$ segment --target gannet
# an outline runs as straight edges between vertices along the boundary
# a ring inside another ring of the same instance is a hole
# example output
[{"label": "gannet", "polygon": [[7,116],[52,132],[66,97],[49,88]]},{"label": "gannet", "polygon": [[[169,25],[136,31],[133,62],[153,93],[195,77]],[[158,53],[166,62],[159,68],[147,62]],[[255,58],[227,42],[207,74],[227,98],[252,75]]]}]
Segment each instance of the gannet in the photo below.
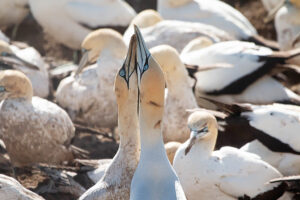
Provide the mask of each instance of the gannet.
[{"label": "gannet", "polygon": [[[210,99],[205,99],[217,106],[219,109],[228,114],[224,119],[225,123],[221,123],[224,134],[230,138],[234,137],[240,140],[239,142],[245,144],[241,149],[241,150],[253,153],[259,155],[264,160],[280,171],[284,175],[291,175],[300,174],[300,146],[297,142],[300,138],[300,110],[299,106],[280,104],[261,105],[241,104],[227,104]],[[247,143],[240,138],[248,139]],[[241,134],[241,129],[244,132]]]},{"label": "gannet", "polygon": [[0,193],[0,199],[5,200],[44,200],[44,198],[25,188],[16,180],[11,177],[1,174],[0,175],[0,186],[1,184]]},{"label": "gannet", "polygon": [[12,25],[17,25],[21,23],[22,21],[26,16],[29,13],[28,0],[1,0],[0,3],[0,28],[5,28]]},{"label": "gannet", "polygon": [[65,111],[59,107],[57,105],[39,97],[33,97],[33,89],[30,81],[21,71],[8,70],[0,71],[0,135],[4,142],[13,165],[16,166],[20,166],[29,165],[40,162],[44,163],[57,164],[62,162],[71,160],[73,156],[69,148],[71,140],[74,135],[75,130],[71,120]]},{"label": "gannet", "polygon": [[91,31],[101,27],[106,27],[127,26],[136,14],[134,10],[123,0],[29,0],[30,8],[33,15],[38,22],[48,34],[52,36],[54,39],[68,47],[74,49],[80,49],[81,44],[84,39]]},{"label": "gannet", "polygon": [[175,48],[179,53],[183,49],[186,44],[191,40],[198,37],[203,36],[210,38],[213,42],[213,43],[217,42],[230,40],[235,39],[227,33],[222,30],[210,25],[199,23],[194,23],[175,20],[163,20],[159,14],[155,11],[151,10],[147,10],[138,14],[133,20],[131,24],[125,32],[123,37],[126,44],[128,44],[130,37],[134,32],[133,27],[134,24],[140,27],[145,41],[149,49],[158,45],[167,44]]},{"label": "gannet", "polygon": [[212,0],[208,1],[204,0],[158,0],[158,11],[164,19],[180,20],[194,22],[199,22],[217,27],[218,28],[225,31],[234,38],[238,40],[244,40],[256,42],[258,44],[262,44],[267,45],[273,48],[278,48],[273,42],[268,41],[257,35],[257,31],[245,16],[244,16],[237,10],[222,1],[216,0]]},{"label": "gannet", "polygon": [[232,147],[224,147],[215,152],[214,149],[218,133],[217,126],[217,122],[214,116],[206,112],[196,111],[188,118],[188,125],[191,131],[191,135],[189,140],[180,146],[175,155],[173,165],[179,177],[187,197],[189,200],[208,199],[220,200],[249,199],[262,199],[275,200],[284,194],[284,186],[280,184],[267,184],[268,181],[282,176],[277,170],[254,154],[248,153]]},{"label": "gannet", "polygon": [[[245,102],[257,104],[264,104],[276,102],[290,102],[299,103],[300,97],[268,75],[277,65],[284,66],[288,61],[290,59],[297,55],[299,56],[300,51],[298,50],[283,52],[272,51],[270,48],[258,46],[253,43],[238,41],[227,41],[214,44],[205,48],[197,48],[194,50],[183,53],[180,56],[183,63],[190,65],[199,65],[199,71],[194,74],[195,79],[196,77],[195,93],[198,103],[203,106],[199,97],[206,96],[227,103],[231,103],[236,102],[243,103]],[[204,71],[200,69],[204,67]]]},{"label": "gannet", "polygon": [[176,152],[179,147],[180,147],[181,143],[172,141],[173,142],[169,142],[164,145],[164,147],[165,147],[168,158],[172,166],[173,163],[173,160]]},{"label": "gannet", "polygon": [[185,142],[189,137],[189,130],[186,124],[187,119],[190,114],[185,110],[189,109],[193,109],[198,107],[197,102],[193,93],[189,78],[188,73],[184,65],[181,61],[178,52],[173,48],[169,46],[165,45],[161,45],[150,49],[152,56],[157,62],[161,67],[164,73],[168,90],[167,95],[165,102],[164,113],[162,123],[162,132],[165,143],[170,141]]},{"label": "gannet", "polygon": [[89,200],[100,199],[98,200],[111,199],[118,200],[125,199],[129,199],[130,191],[130,186],[133,175],[138,163],[140,153],[140,149],[138,115],[138,94],[136,64],[136,38],[133,36],[129,47],[128,54],[124,63],[118,72],[115,79],[115,93],[118,105],[118,121],[120,137],[120,143],[118,151],[108,168],[106,170],[103,176],[99,182],[84,193],[79,199],[82,200]]},{"label": "gannet", "polygon": [[34,95],[44,98],[48,97],[49,93],[50,85],[48,71],[47,69],[48,67],[41,56],[37,50],[32,47],[28,47],[21,49],[14,45],[10,45],[6,42],[0,40],[0,70],[7,69],[13,69],[18,70],[24,73],[30,80],[33,86]]},{"label": "gannet", "polygon": [[117,105],[115,96],[113,92],[114,78],[116,74],[123,62],[126,55],[127,48],[120,34],[112,29],[100,29],[89,34],[85,39],[82,44],[83,51],[85,52],[76,73],[62,80],[59,85],[56,94],[56,98],[59,105],[66,109],[73,120],[80,121],[92,126],[114,128],[117,124]]},{"label": "gannet", "polygon": [[132,200],[138,200],[142,199],[147,200],[151,200],[155,199],[160,200],[164,199],[165,200],[186,199],[185,195],[176,174],[169,161],[164,148],[161,130],[161,123],[163,115],[165,82],[163,73],[154,58],[152,57],[138,28],[135,25],[135,32],[137,39],[137,69],[138,79],[139,97],[138,101],[139,121],[141,145],[141,153],[139,162],[131,183],[130,198]]}]

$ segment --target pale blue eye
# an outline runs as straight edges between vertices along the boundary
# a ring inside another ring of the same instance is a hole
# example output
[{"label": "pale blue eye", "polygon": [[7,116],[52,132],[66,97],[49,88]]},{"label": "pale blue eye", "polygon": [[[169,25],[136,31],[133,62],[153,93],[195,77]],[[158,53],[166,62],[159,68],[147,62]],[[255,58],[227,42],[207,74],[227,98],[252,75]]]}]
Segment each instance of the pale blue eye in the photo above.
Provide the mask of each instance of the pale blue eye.
[{"label": "pale blue eye", "polygon": [[5,90],[6,89],[2,86],[0,86],[0,92],[4,92]]},{"label": "pale blue eye", "polygon": [[148,64],[144,65],[144,66],[143,70],[146,71],[149,67],[149,65]]},{"label": "pale blue eye", "polygon": [[126,73],[125,74],[125,69],[121,69],[119,73],[120,76],[124,77]]}]

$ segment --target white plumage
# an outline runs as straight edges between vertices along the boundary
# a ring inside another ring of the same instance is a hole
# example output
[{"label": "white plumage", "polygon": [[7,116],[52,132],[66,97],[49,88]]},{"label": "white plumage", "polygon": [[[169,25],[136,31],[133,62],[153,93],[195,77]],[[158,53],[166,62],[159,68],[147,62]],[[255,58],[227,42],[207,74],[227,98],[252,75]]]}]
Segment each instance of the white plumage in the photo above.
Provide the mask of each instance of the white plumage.
[{"label": "white plumage", "polygon": [[28,0],[1,0],[0,3],[0,28],[3,28],[12,25],[18,25],[26,16],[29,12],[28,4]]}]

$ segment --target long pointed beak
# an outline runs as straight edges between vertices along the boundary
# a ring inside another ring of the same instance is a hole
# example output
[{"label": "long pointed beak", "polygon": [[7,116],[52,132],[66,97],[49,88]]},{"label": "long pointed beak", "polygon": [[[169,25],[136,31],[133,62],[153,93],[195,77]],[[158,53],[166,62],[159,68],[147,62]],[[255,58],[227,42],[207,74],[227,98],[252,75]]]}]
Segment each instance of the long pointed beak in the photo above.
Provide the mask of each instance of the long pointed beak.
[{"label": "long pointed beak", "polygon": [[129,46],[127,55],[123,65],[119,72],[119,75],[123,77],[126,81],[128,85],[128,89],[129,87],[129,80],[131,76],[134,72],[136,68],[137,64],[136,59],[136,37],[134,34],[131,38]]},{"label": "long pointed beak", "polygon": [[75,73],[75,76],[78,76],[87,65],[88,67],[88,63],[89,51],[85,50],[84,52],[83,50],[83,54],[80,61],[77,69]]},{"label": "long pointed beak", "polygon": [[36,70],[40,70],[38,69],[40,68],[35,65],[26,61],[23,59],[12,53],[9,53],[6,52],[2,53],[2,56],[6,57],[10,57],[15,59],[19,61],[26,66],[31,69]]},{"label": "long pointed beak", "polygon": [[267,23],[271,21],[273,19],[274,19],[275,16],[277,12],[284,4],[286,0],[281,0],[277,5],[277,6],[270,11],[268,16],[264,19],[264,22]]},{"label": "long pointed beak", "polygon": [[193,145],[195,144],[196,140],[196,135],[192,133],[192,135],[190,139],[188,141],[188,145],[185,150],[185,155],[187,155],[190,151]]},{"label": "long pointed beak", "polygon": [[140,81],[143,74],[149,67],[148,62],[149,58],[151,55],[147,47],[146,48],[146,44],[139,29],[135,24],[134,27],[135,33],[137,40],[137,45],[136,43],[137,53],[137,61],[138,79],[138,84],[140,84]]}]

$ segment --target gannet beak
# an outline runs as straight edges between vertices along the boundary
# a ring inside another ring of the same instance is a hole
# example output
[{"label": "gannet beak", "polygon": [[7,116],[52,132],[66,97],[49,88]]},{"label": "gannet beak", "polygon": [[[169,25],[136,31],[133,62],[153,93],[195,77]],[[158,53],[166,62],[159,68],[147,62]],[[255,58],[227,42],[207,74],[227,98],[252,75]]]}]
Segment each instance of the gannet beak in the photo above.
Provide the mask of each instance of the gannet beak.
[{"label": "gannet beak", "polygon": [[1,55],[1,56],[14,58],[15,59],[19,61],[29,68],[33,70],[39,70],[39,66],[38,68],[37,66],[33,64],[28,62],[14,54],[5,52],[4,51]]},{"label": "gannet beak", "polygon": [[208,127],[206,126],[204,127],[200,130],[197,131],[193,130],[191,132],[191,136],[189,140],[188,139],[188,144],[185,150],[185,155],[187,155],[191,149],[192,147],[195,143],[197,138],[200,138],[204,136],[208,133]]},{"label": "gannet beak", "polygon": [[149,68],[148,62],[151,55],[147,47],[146,46],[145,42],[139,29],[136,25],[134,25],[135,33],[137,40],[136,49],[137,47],[137,61],[138,79],[138,84],[140,84],[140,81],[144,72]]},{"label": "gannet beak", "polygon": [[277,5],[277,6],[272,9],[269,13],[269,14],[264,20],[265,23],[267,23],[271,21],[273,19],[274,19],[275,16],[278,10],[283,6],[286,1],[287,0],[281,0]]},{"label": "gannet beak", "polygon": [[75,73],[75,76],[78,76],[81,72],[88,64],[89,51],[85,49],[82,49],[82,56],[77,69]]},{"label": "gannet beak", "polygon": [[134,72],[136,68],[137,64],[136,59],[136,37],[134,34],[131,38],[129,46],[128,51],[126,58],[122,67],[119,71],[119,75],[124,78],[127,83],[128,89],[129,87],[129,80],[131,76]]}]

